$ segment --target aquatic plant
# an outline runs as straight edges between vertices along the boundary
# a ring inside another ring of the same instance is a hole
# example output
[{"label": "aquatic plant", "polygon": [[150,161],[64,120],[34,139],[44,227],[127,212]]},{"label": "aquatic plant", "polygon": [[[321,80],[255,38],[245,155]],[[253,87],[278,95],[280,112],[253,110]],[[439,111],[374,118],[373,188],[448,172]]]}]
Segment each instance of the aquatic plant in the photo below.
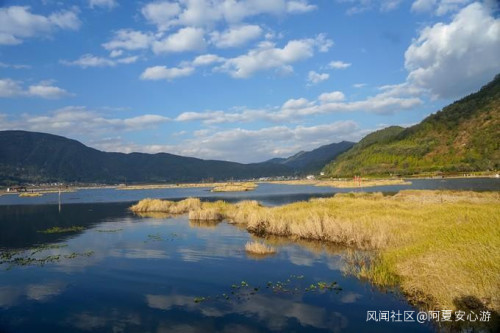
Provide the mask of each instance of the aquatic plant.
[{"label": "aquatic plant", "polygon": [[276,253],[276,249],[274,247],[266,245],[263,243],[254,241],[252,242],[248,242],[245,244],[245,248],[246,252],[253,254],[261,255],[265,255],[272,254]]},{"label": "aquatic plant", "polygon": [[123,230],[123,228],[118,228],[120,229],[99,229],[95,230],[98,232],[105,233],[110,233],[119,232]]},{"label": "aquatic plant", "polygon": [[85,228],[81,226],[73,226],[69,227],[62,227],[64,228],[58,227],[54,227],[44,230],[38,231],[39,233],[50,234],[63,233],[76,232],[83,231]]},{"label": "aquatic plant", "polygon": [[6,270],[9,270],[16,266],[29,266],[34,265],[39,266],[43,266],[49,263],[58,262],[63,259],[74,259],[78,257],[89,257],[93,255],[95,251],[77,252],[73,252],[69,254],[53,254],[41,256],[39,254],[44,251],[63,248],[68,246],[65,244],[50,244],[46,245],[43,245],[26,250],[6,250],[0,251],[0,265],[6,265]]},{"label": "aquatic plant", "polygon": [[246,281],[242,281],[231,285],[227,293],[223,293],[219,295],[212,296],[198,297],[194,298],[194,303],[200,303],[208,301],[222,299],[227,301],[247,299],[259,292],[271,292],[274,294],[298,294],[316,292],[339,292],[343,289],[335,282],[328,282],[322,281],[316,282],[312,282],[306,287],[302,286],[306,283],[303,275],[295,275],[293,274],[284,280],[275,282],[269,281],[264,287],[257,285],[252,285]]}]

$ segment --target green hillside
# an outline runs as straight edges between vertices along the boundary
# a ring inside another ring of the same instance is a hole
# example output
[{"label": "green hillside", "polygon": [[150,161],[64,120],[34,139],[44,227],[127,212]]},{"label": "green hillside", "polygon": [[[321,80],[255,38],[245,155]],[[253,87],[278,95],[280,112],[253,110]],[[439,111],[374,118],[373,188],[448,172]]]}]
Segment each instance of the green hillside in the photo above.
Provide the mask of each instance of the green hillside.
[{"label": "green hillside", "polygon": [[432,172],[459,173],[463,172],[497,170],[500,168],[500,74],[494,80],[485,86],[479,91],[451,104],[440,111],[431,115],[418,124],[405,129],[397,126],[390,127],[370,134],[348,151],[326,165],[323,170],[328,177],[349,177],[355,175],[371,175],[375,176],[400,175],[407,175]]}]

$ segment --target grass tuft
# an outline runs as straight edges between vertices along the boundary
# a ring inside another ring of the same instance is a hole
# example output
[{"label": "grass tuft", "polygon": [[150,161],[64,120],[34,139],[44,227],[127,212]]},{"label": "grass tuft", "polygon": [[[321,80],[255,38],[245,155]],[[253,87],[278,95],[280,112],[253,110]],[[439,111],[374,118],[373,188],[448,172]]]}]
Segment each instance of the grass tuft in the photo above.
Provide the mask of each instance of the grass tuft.
[{"label": "grass tuft", "polygon": [[273,247],[264,244],[260,242],[252,241],[254,242],[247,242],[245,246],[246,253],[247,252],[253,254],[261,255],[265,255],[272,254],[276,253],[276,249]]}]

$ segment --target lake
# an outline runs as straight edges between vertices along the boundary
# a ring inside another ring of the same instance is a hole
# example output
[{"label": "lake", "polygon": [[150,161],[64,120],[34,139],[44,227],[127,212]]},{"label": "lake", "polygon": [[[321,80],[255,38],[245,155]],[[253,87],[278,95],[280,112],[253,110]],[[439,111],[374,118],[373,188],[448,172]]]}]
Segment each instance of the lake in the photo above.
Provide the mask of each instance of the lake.
[{"label": "lake", "polygon": [[[0,267],[0,332],[293,332],[432,332],[437,329],[428,323],[406,322],[367,322],[367,311],[417,311],[395,290],[380,290],[345,273],[348,268],[345,258],[351,251],[345,248],[313,242],[294,242],[281,238],[265,239],[278,250],[275,255],[260,257],[249,256],[244,249],[246,241],[258,239],[243,229],[225,222],[205,223],[189,221],[186,216],[167,218],[161,216],[139,217],[128,211],[129,203],[146,197],[181,198],[189,196],[236,201],[244,199],[256,199],[267,205],[279,205],[316,196],[327,196],[349,190],[304,186],[261,184],[255,192],[213,194],[204,189],[180,189],[120,191],[110,189],[84,190],[63,194],[61,210],[57,204],[57,194],[34,198],[19,198],[13,195],[0,196],[0,247],[3,263]],[[439,188],[500,190],[500,182],[495,179],[468,179],[464,180],[418,180],[410,186],[385,187],[383,191],[396,191],[401,188]],[[54,227],[65,228],[79,225],[76,231],[65,233],[46,233],[40,232]],[[371,192],[382,188],[369,188]]]}]

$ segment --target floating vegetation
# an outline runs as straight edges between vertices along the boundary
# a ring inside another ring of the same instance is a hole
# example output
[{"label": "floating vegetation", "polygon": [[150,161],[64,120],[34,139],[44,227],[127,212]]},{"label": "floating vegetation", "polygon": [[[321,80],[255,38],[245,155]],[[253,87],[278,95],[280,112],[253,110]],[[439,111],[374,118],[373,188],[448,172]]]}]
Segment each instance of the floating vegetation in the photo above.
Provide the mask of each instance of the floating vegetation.
[{"label": "floating vegetation", "polygon": [[59,249],[64,248],[68,246],[67,244],[45,244],[36,247],[32,249],[31,254],[32,255],[46,250]]},{"label": "floating vegetation", "polygon": [[274,294],[290,294],[309,293],[314,292],[318,293],[327,292],[334,292],[338,293],[343,289],[335,282],[329,282],[321,281],[309,284],[306,288],[303,285],[304,275],[290,275],[286,280],[274,282],[268,281],[264,287],[260,286],[254,286],[245,281],[236,284],[232,284],[229,291],[220,295],[213,296],[199,297],[194,298],[194,303],[200,303],[212,300],[227,300],[225,301],[248,299],[259,292],[270,291]]},{"label": "floating vegetation", "polygon": [[105,233],[112,233],[119,232],[123,230],[123,228],[118,228],[120,229],[99,229],[95,230],[98,232]]},{"label": "floating vegetation", "polygon": [[152,241],[156,242],[163,241],[167,240],[172,241],[177,238],[179,237],[179,235],[175,233],[171,233],[167,236],[163,236],[159,233],[154,233],[156,234],[150,234],[146,236],[148,237],[144,242],[146,243]]},{"label": "floating vegetation", "polygon": [[164,240],[160,234],[158,233],[154,234],[150,234],[146,236],[148,237],[147,240],[144,242],[155,241],[162,241]]},{"label": "floating vegetation", "polygon": [[44,230],[38,231],[39,233],[50,234],[63,233],[76,232],[83,231],[85,228],[81,226],[72,226],[70,227],[63,228],[59,227],[54,227]]},{"label": "floating vegetation", "polygon": [[89,257],[93,255],[95,251],[77,252],[73,252],[69,254],[54,254],[42,256],[38,256],[39,253],[49,250],[59,249],[67,247],[67,244],[51,244],[47,245],[43,245],[27,250],[5,250],[0,252],[0,265],[7,265],[6,270],[9,270],[16,266],[44,266],[45,264],[57,262],[63,259],[74,259],[78,257]]}]

